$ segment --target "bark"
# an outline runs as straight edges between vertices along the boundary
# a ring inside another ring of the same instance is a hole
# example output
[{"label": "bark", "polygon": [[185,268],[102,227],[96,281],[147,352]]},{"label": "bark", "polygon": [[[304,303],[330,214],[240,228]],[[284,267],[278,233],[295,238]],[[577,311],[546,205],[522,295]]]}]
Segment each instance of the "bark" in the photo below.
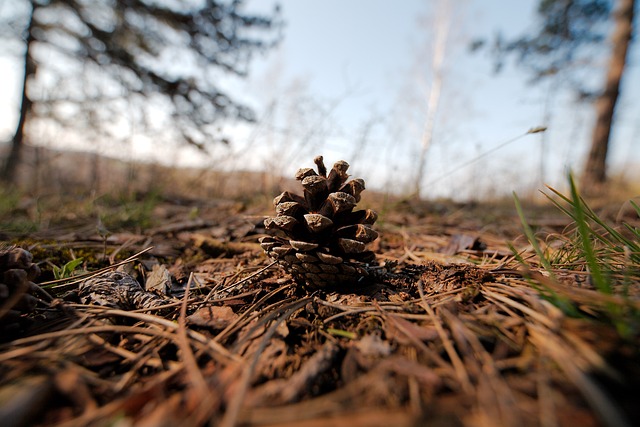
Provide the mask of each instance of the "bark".
[{"label": "bark", "polygon": [[631,41],[634,15],[635,0],[619,0],[615,15],[615,25],[612,37],[612,48],[606,79],[605,88],[596,102],[596,121],[592,136],[591,147],[582,177],[582,186],[584,191],[588,193],[595,193],[601,190],[607,179],[606,170],[606,161],[615,108],[619,96],[621,80],[625,69],[628,48]]},{"label": "bark", "polygon": [[36,64],[32,57],[31,52],[32,45],[35,39],[33,35],[33,18],[36,8],[35,3],[32,3],[32,9],[26,31],[24,62],[24,70],[22,86],[22,93],[19,119],[17,125],[16,130],[12,139],[10,151],[5,161],[1,177],[4,182],[15,184],[17,180],[17,169],[20,162],[24,144],[24,133],[27,116],[31,112],[32,102],[28,95],[28,83],[30,78],[35,74],[36,68]]}]

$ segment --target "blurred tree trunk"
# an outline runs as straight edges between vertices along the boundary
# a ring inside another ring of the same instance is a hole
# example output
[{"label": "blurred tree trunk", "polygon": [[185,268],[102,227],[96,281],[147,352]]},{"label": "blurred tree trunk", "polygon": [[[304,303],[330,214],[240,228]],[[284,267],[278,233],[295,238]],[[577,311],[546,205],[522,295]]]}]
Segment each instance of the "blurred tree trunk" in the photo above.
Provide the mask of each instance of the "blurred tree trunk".
[{"label": "blurred tree trunk", "polygon": [[1,175],[2,181],[13,184],[15,184],[17,179],[17,168],[20,162],[24,144],[24,129],[27,116],[31,112],[32,102],[28,95],[28,80],[36,73],[36,64],[32,57],[31,48],[35,39],[32,32],[33,26],[33,18],[36,8],[36,3],[32,3],[32,8],[28,24],[26,30],[24,59],[24,72],[22,86],[22,93],[19,118],[16,129],[11,144],[10,151],[6,159]]},{"label": "blurred tree trunk", "polygon": [[605,88],[596,102],[596,121],[592,136],[591,147],[582,177],[582,186],[585,192],[596,193],[606,181],[606,160],[615,107],[620,91],[620,83],[625,69],[628,47],[631,41],[635,0],[619,0],[616,11],[614,12],[615,24],[612,37],[612,48],[606,79]]},{"label": "blurred tree trunk", "polygon": [[444,77],[444,62],[447,44],[447,40],[451,22],[451,4],[446,0],[441,6],[441,11],[436,22],[435,38],[433,48],[432,69],[433,67],[433,79],[430,86],[427,98],[427,109],[419,156],[417,160],[417,171],[414,184],[414,194],[418,199],[422,196],[421,192],[424,178],[426,174],[427,155],[433,142],[434,131]]}]

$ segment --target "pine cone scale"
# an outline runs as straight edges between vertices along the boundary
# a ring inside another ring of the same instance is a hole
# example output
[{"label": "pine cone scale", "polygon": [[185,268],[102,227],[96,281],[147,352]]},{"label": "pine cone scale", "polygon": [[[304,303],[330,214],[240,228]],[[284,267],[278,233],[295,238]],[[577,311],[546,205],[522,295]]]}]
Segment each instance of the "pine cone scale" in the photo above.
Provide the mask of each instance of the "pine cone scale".
[{"label": "pine cone scale", "polygon": [[31,294],[37,292],[38,286],[32,282],[40,273],[40,268],[32,262],[33,258],[31,253],[21,248],[13,246],[9,247],[0,246],[0,306],[9,305],[5,309],[4,315],[0,320],[0,335],[3,339],[18,331],[31,321],[26,315],[32,312],[36,307],[38,299]]}]

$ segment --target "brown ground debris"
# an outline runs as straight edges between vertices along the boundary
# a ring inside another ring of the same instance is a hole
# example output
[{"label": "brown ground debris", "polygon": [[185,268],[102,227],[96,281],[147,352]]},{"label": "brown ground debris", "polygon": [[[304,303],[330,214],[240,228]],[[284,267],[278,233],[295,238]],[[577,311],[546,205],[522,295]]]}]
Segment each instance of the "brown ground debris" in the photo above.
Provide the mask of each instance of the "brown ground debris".
[{"label": "brown ground debris", "polygon": [[[126,271],[143,286],[154,265],[163,265],[170,274],[169,293],[148,306],[121,307],[116,304],[96,305],[78,295],[78,285],[87,278],[69,278],[48,289],[57,299],[38,306],[30,328],[3,338],[0,348],[0,418],[5,426],[46,425],[73,426],[127,425],[312,426],[328,425],[373,426],[562,426],[631,425],[638,416],[640,377],[637,337],[622,339],[611,326],[590,318],[572,318],[539,295],[505,244],[505,233],[526,254],[527,249],[516,228],[499,232],[456,209],[443,216],[402,206],[382,216],[381,237],[373,247],[385,273],[364,287],[309,291],[295,284],[291,277],[265,257],[258,244],[263,208],[242,208],[231,204],[197,221],[185,221],[185,213],[177,209],[174,217],[149,233],[96,235],[91,227],[42,231],[28,236],[8,236],[42,262],[56,252],[84,250],[105,267],[133,255],[135,268]],[[576,282],[553,283],[559,292],[575,296],[577,303],[597,296],[594,291]]]}]

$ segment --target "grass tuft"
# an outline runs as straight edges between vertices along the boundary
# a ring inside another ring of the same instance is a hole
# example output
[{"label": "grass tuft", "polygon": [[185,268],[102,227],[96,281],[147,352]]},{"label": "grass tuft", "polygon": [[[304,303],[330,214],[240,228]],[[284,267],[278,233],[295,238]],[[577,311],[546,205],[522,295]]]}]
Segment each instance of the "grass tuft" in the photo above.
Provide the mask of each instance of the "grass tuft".
[{"label": "grass tuft", "polygon": [[[515,206],[523,226],[524,234],[531,245],[543,270],[547,273],[549,280],[531,283],[542,296],[570,315],[593,316],[595,312],[597,317],[613,323],[621,336],[630,336],[640,331],[640,312],[630,298],[638,295],[640,280],[640,228],[625,222],[615,225],[599,216],[582,198],[570,173],[568,177],[570,192],[568,196],[548,186],[553,195],[543,193],[557,209],[569,217],[572,222],[564,234],[556,237],[561,245],[547,245],[547,249],[543,251],[537,237],[527,221],[517,195],[514,193]],[[602,298],[597,307],[589,307],[581,306],[578,312],[575,305],[556,291],[562,282],[562,278],[575,274],[584,275],[588,279],[581,287],[592,288]],[[517,259],[528,271],[533,268],[512,248]],[[632,200],[630,204],[640,218],[640,208]]]},{"label": "grass tuft", "polygon": [[[540,263],[553,282],[557,282],[557,280],[552,263],[547,252],[543,251],[533,230],[527,220],[523,208],[517,195],[514,191],[513,196],[516,209],[524,230],[525,235],[532,247],[538,258]],[[559,294],[552,288],[548,286],[544,283],[540,283],[533,279],[530,274],[526,274],[530,284],[540,293],[543,298],[549,301],[562,310],[564,313],[573,317],[578,317],[579,313],[575,307],[569,299]],[[531,268],[519,252],[510,244],[509,246],[518,262],[525,267],[525,272],[530,272]]]}]

